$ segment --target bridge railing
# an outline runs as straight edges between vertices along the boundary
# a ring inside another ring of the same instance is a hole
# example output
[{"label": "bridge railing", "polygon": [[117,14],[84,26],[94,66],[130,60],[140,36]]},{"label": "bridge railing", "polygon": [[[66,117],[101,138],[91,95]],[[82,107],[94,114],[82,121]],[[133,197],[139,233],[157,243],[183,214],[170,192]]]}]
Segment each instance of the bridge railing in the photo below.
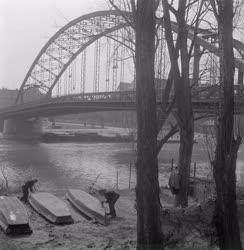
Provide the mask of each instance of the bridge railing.
[{"label": "bridge railing", "polygon": [[127,91],[119,92],[121,91],[117,91],[113,92],[103,92],[93,93],[75,94],[67,96],[58,97],[50,99],[49,102],[54,102],[58,103],[65,102],[112,102],[135,102],[135,95],[136,95],[135,91]]}]

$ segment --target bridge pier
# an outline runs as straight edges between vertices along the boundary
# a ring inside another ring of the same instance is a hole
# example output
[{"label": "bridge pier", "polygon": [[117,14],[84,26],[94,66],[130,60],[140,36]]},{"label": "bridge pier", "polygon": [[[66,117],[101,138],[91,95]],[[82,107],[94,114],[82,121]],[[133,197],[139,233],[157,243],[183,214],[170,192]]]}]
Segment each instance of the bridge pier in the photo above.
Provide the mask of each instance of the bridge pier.
[{"label": "bridge pier", "polygon": [[9,139],[21,139],[28,140],[37,139],[41,136],[42,132],[42,121],[39,119],[6,119],[8,120],[4,120],[3,131],[3,137]]}]

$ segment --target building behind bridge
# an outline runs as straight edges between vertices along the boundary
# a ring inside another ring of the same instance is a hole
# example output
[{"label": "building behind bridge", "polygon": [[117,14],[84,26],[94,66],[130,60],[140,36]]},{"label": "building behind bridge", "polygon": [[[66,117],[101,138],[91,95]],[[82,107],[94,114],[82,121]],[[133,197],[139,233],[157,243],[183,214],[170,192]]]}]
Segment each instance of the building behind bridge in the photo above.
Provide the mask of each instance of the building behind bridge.
[{"label": "building behind bridge", "polygon": [[[120,82],[120,83],[117,88],[117,91],[134,91],[136,90],[136,86],[135,81],[134,79],[131,83],[125,82]],[[155,84],[156,90],[160,90],[165,88],[167,81],[167,79],[162,79],[156,78],[155,80]]]},{"label": "building behind bridge", "polygon": [[[11,89],[3,88],[1,89],[0,90],[0,109],[3,108],[13,105],[14,105],[18,93],[18,89]],[[43,96],[39,90],[38,88],[31,88],[27,90],[29,91],[25,91],[25,95],[24,98],[25,102],[32,101],[38,99]]]},{"label": "building behind bridge", "polygon": [[0,89],[0,108],[5,108],[5,107],[13,105],[17,96],[18,92],[18,89],[14,89],[10,90],[10,89],[9,89],[4,88]]}]

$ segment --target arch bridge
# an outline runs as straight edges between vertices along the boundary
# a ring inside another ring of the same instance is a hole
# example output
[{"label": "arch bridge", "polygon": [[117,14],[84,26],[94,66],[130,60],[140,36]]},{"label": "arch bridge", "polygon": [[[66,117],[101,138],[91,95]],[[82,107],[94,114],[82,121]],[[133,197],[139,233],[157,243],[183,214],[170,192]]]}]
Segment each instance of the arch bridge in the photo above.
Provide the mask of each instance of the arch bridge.
[{"label": "arch bridge", "polygon": [[[9,119],[18,120],[62,114],[112,110],[135,110],[134,72],[132,56],[134,49],[134,32],[126,20],[131,18],[131,14],[127,12],[122,14],[114,10],[95,12],[76,18],[58,30],[47,42],[36,57],[29,69],[19,89],[14,105],[0,110],[0,119],[5,120]],[[197,84],[192,88],[194,111],[201,113],[209,113],[214,114],[218,108],[219,99],[218,94],[217,78],[219,50],[216,44],[216,35],[204,29],[199,29],[197,36],[194,35],[194,30],[189,27],[188,37],[189,41],[194,39],[195,47],[210,52],[205,56],[199,56],[200,52],[194,54],[194,65],[198,65],[198,73],[200,69],[200,60],[209,61],[208,68],[203,80],[204,85]],[[158,106],[162,101],[162,94],[169,69],[167,61],[168,55],[164,38],[163,23],[158,34],[159,39],[156,54],[155,65],[155,71]],[[238,70],[237,85],[235,89],[236,113],[243,113],[243,86],[244,62],[239,55],[244,55],[244,44],[234,39],[235,56],[235,66]],[[172,22],[172,29],[176,34],[178,29],[176,24]]]}]

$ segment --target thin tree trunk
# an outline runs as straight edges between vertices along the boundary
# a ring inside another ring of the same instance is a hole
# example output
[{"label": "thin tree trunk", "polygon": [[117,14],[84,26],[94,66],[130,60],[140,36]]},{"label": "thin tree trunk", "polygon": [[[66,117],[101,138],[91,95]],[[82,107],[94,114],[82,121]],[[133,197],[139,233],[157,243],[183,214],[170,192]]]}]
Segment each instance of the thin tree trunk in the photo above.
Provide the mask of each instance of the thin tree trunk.
[{"label": "thin tree trunk", "polygon": [[181,78],[181,82],[177,82],[180,87],[177,85],[178,91],[183,85],[181,93],[177,93],[178,111],[180,118],[179,124],[180,124],[180,138],[179,160],[178,162],[179,166],[180,188],[180,192],[176,196],[176,204],[178,203],[183,207],[188,207],[188,193],[190,172],[192,152],[194,140],[194,121],[192,103],[191,91],[189,75],[189,57],[187,43],[187,33],[188,33],[186,21],[186,1],[182,0],[179,4],[179,12],[178,23],[180,32],[178,33],[179,38],[179,42],[181,58],[181,71],[182,76]]},{"label": "thin tree trunk", "polygon": [[220,60],[220,82],[222,89],[222,99],[217,134],[217,141],[215,159],[213,163],[214,169],[214,177],[216,185],[216,189],[217,195],[215,216],[214,220],[217,230],[219,241],[220,250],[241,250],[242,248],[240,238],[236,200],[236,164],[237,154],[241,140],[240,137],[234,138],[234,132],[233,128],[234,122],[234,93],[233,89],[234,81],[234,66],[233,43],[233,38],[232,34],[233,28],[233,0],[221,0],[218,4],[218,8],[219,12],[218,19],[219,45],[221,55]]},{"label": "thin tree trunk", "polygon": [[178,193],[175,198],[175,202],[176,206],[187,207],[188,205],[188,192],[190,172],[191,160],[193,146],[194,134],[194,123],[192,107],[191,96],[189,82],[189,76],[187,77],[180,77],[181,81],[177,83],[176,90],[176,94],[178,117],[178,122],[180,129],[180,138],[179,159],[178,161],[179,173],[180,189]]},{"label": "thin tree trunk", "polygon": [[161,229],[160,214],[159,186],[158,179],[157,141],[156,99],[154,83],[154,56],[155,50],[154,46],[155,42],[155,5],[154,1],[142,0],[137,0],[136,21],[136,84],[137,106],[137,122],[138,126],[137,133],[137,160],[136,164],[137,172],[137,185],[136,189],[137,209],[137,249],[163,249],[163,237]]},{"label": "thin tree trunk", "polygon": [[237,144],[232,146],[232,151],[227,158],[221,160],[221,153],[219,153],[220,148],[216,149],[216,153],[218,153],[218,159],[217,156],[214,165],[214,177],[216,185],[217,197],[215,215],[214,222],[217,230],[219,242],[219,246],[221,250],[241,250],[242,248],[240,239],[240,235],[238,217],[237,207],[236,200],[236,178],[235,174],[237,153],[239,148],[238,142]]},{"label": "thin tree trunk", "polygon": [[185,122],[184,127],[180,128],[180,138],[179,159],[178,163],[179,167],[179,172],[180,188],[179,192],[176,196],[175,198],[175,202],[176,206],[187,207],[188,205],[188,192],[189,182],[190,172],[191,160],[193,145],[193,138],[194,134],[193,125],[193,118],[190,116],[188,116],[189,120]]},{"label": "thin tree trunk", "polygon": [[192,106],[191,93],[189,75],[189,58],[187,44],[187,34],[188,32],[185,18],[186,14],[186,0],[179,1],[177,23],[179,27],[178,37],[176,42],[179,46],[181,65],[181,74],[180,69],[178,62],[178,48],[174,45],[172,31],[170,21],[170,16],[169,12],[168,1],[164,0],[163,3],[164,11],[164,15],[165,33],[170,56],[171,64],[173,75],[175,90],[176,104],[177,108],[177,112],[176,116],[178,124],[180,128],[180,142],[178,166],[179,166],[180,192],[176,196],[176,206],[180,206],[184,207],[188,206],[188,192],[190,172],[191,160],[193,144],[194,134],[194,120]]}]

